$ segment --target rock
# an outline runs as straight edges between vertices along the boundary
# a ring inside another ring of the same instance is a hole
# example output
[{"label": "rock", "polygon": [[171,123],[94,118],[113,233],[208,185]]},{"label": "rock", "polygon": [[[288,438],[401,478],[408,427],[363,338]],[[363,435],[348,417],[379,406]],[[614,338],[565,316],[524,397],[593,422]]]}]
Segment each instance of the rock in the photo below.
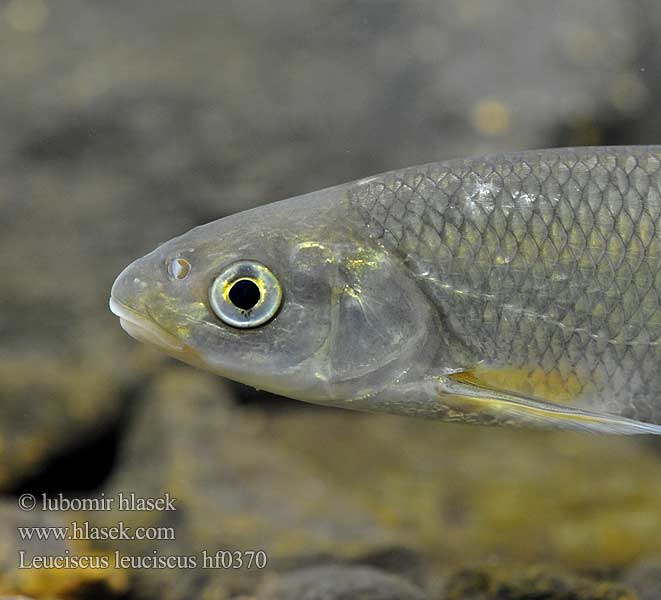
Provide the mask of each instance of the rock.
[{"label": "rock", "polygon": [[404,531],[415,540],[417,548],[447,564],[480,562],[491,556],[520,563],[549,562],[575,569],[622,570],[641,557],[661,554],[661,485],[658,454],[635,438],[474,427],[346,411],[312,410],[273,414],[267,421],[262,438],[303,459],[309,469],[322,473],[328,484],[339,487],[377,515],[382,525]]},{"label": "rock", "polygon": [[455,572],[451,575],[441,596],[442,600],[535,600],[539,599],[550,600],[637,600],[635,595],[627,589],[614,583],[599,582],[555,569],[537,566],[520,566],[518,567],[486,567],[466,568]]},{"label": "rock", "polygon": [[419,585],[423,584],[428,566],[425,559],[417,551],[402,546],[402,547],[379,549],[372,553],[365,555],[360,558],[360,564],[364,566],[369,566],[401,577]]},{"label": "rock", "polygon": [[661,596],[661,558],[647,558],[631,567],[622,581],[636,592],[640,600],[658,600]]},{"label": "rock", "polygon": [[322,566],[293,571],[272,582],[268,583],[258,595],[256,600],[425,600],[426,596],[423,591],[401,578],[370,567],[358,566]]},{"label": "rock", "polygon": [[97,431],[99,427],[117,417],[122,404],[118,401],[116,384],[110,375],[92,365],[74,364],[68,360],[34,353],[26,356],[8,358],[0,362],[0,490],[6,490],[39,470],[47,460],[66,450],[73,444]]},{"label": "rock", "polygon": [[[117,470],[105,490],[106,498],[132,493],[139,497],[159,497],[168,492],[175,499],[176,511],[91,513],[88,517],[97,525],[112,525],[121,520],[129,527],[172,527],[177,540],[123,541],[103,545],[107,549],[128,556],[152,556],[152,552],[196,558],[196,567],[184,570],[160,569],[133,570],[135,589],[160,599],[190,598],[194,589],[197,594],[225,591],[235,593],[250,592],[266,574],[295,565],[323,561],[324,557],[349,558],[372,555],[405,545],[405,536],[394,533],[340,489],[327,483],[323,474],[304,468],[299,458],[265,440],[258,414],[247,415],[234,409],[226,389],[219,379],[182,367],[160,376],[151,388],[132,425]],[[266,569],[255,566],[238,569],[215,568],[218,563],[204,562],[203,551],[212,558],[219,551],[263,552],[267,558]],[[214,568],[201,569],[204,563]]]},{"label": "rock", "polygon": [[110,557],[106,554],[93,549],[85,541],[56,540],[52,534],[48,539],[23,540],[19,528],[34,527],[51,528],[68,526],[71,521],[61,513],[46,512],[39,509],[40,503],[33,511],[20,511],[15,500],[1,499],[0,504],[0,594],[62,600],[73,598],[91,598],[101,596],[108,599],[121,597],[126,593],[128,580],[125,574],[111,567]]}]

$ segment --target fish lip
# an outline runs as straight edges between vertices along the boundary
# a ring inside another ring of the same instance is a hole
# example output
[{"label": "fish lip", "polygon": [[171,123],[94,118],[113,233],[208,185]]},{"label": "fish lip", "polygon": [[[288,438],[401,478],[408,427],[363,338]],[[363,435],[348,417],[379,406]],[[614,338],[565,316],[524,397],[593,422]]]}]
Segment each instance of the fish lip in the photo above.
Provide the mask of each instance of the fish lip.
[{"label": "fish lip", "polygon": [[175,337],[160,326],[139,313],[136,309],[122,302],[111,296],[109,300],[109,307],[112,313],[119,317],[120,321],[120,325],[130,336],[139,341],[144,342],[151,343],[167,351],[178,353],[183,352],[187,347]]}]

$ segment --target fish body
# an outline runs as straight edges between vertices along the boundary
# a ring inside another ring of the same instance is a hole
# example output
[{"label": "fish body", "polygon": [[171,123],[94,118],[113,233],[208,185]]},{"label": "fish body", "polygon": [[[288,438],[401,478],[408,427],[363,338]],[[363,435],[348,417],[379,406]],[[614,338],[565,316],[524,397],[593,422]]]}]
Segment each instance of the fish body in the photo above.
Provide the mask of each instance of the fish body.
[{"label": "fish body", "polygon": [[[204,225],[165,244],[128,267],[113,286],[111,305],[131,334],[160,346],[179,358],[228,377],[290,397],[323,404],[472,423],[527,425],[619,433],[661,433],[661,145],[540,150],[434,163],[386,173],[254,209]],[[233,284],[246,296],[253,287],[257,305],[243,310],[231,304]],[[252,263],[272,274],[278,293],[271,293]],[[173,264],[186,264],[185,277],[173,276]],[[252,328],[250,320],[261,309],[262,321]],[[240,323],[226,316],[224,307],[237,313]]]}]

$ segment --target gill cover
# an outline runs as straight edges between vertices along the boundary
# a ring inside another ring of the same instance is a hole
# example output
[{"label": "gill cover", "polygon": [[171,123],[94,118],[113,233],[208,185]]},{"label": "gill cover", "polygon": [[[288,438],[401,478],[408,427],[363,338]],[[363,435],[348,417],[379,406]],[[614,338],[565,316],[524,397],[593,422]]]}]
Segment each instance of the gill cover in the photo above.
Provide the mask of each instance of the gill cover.
[{"label": "gill cover", "polygon": [[350,247],[339,245],[332,248],[318,246],[315,250],[323,252],[326,258],[316,264],[324,264],[327,271],[329,310],[329,332],[319,365],[325,365],[324,378],[336,384],[364,377],[364,384],[373,385],[377,382],[368,376],[379,373],[380,386],[386,384],[410,368],[412,362],[431,336],[438,336],[435,325],[436,321],[429,301],[404,268],[378,249],[368,250],[362,247]]}]

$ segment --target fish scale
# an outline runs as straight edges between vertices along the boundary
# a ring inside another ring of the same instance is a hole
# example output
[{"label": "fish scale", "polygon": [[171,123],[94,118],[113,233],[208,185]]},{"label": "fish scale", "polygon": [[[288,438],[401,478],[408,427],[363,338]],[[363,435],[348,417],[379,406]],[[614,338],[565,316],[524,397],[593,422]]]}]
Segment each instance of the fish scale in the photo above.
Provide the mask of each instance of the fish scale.
[{"label": "fish scale", "polygon": [[661,390],[659,339],[661,335],[660,202],[661,150],[657,147],[622,147],[534,151],[432,164],[396,171],[358,183],[348,192],[369,236],[410,263],[426,265],[426,288],[442,315],[450,315],[457,336],[474,349],[476,361],[496,367],[571,373],[582,383],[576,402],[581,407],[610,411],[633,419],[661,421],[661,404],[656,400]]}]

